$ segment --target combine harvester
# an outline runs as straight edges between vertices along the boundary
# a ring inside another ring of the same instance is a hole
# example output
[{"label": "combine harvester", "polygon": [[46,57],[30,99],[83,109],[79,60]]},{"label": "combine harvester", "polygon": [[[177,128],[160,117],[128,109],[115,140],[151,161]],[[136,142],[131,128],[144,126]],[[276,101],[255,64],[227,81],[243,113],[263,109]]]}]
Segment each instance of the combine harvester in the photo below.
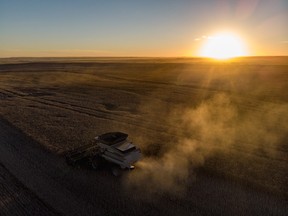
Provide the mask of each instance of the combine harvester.
[{"label": "combine harvester", "polygon": [[127,139],[128,135],[124,133],[120,132],[109,132],[95,137],[95,143],[91,145],[88,145],[77,148],[67,153],[66,160],[68,164],[74,166],[85,163],[95,170],[99,169],[104,161],[112,163],[112,171],[113,175],[117,176],[121,173],[121,169],[132,169],[134,168],[133,164],[138,161],[141,157],[141,152],[139,148],[135,146],[132,142]]}]

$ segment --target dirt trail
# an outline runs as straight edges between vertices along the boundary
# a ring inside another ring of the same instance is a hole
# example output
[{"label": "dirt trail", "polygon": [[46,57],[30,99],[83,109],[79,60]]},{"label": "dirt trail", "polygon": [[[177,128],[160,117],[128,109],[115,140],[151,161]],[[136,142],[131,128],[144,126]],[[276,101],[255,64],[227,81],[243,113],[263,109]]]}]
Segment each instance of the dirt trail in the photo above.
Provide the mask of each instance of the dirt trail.
[{"label": "dirt trail", "polygon": [[[63,158],[48,152],[37,143],[28,137],[1,117],[0,119],[0,165],[0,169],[1,173],[0,178],[1,185],[0,198],[0,211],[7,215],[18,215],[33,214],[37,209],[40,213],[36,215],[53,215],[57,214],[66,215],[192,215],[205,215],[209,214],[218,215],[263,215],[267,214],[274,215],[284,215],[288,210],[287,201],[245,188],[236,184],[216,178],[202,176],[198,176],[197,180],[188,190],[189,196],[177,198],[164,196],[157,200],[153,197],[149,200],[136,199],[142,194],[132,194],[123,189],[121,179],[116,179],[105,171],[93,172],[83,169],[73,169],[67,166]],[[15,187],[20,187],[19,191],[25,191],[23,196],[17,196]],[[9,204],[6,200],[13,200],[15,208],[9,208]],[[9,183],[4,179],[8,178]]]},{"label": "dirt trail", "polygon": [[[0,163],[4,165],[17,179],[25,184],[25,186],[35,193],[42,201],[55,209],[56,210],[50,212],[58,212],[64,215],[89,215],[87,214],[99,215],[99,212],[91,205],[85,202],[84,202],[64,187],[65,183],[61,179],[66,175],[65,170],[66,166],[59,158],[52,155],[37,147],[35,142],[24,135],[19,131],[11,126],[6,120],[1,119],[0,124]],[[25,208],[14,213],[18,215],[25,214]],[[33,204],[32,208],[37,208],[38,202],[43,202],[39,201],[35,202],[32,200]],[[23,197],[15,206],[19,206],[21,202],[26,202]],[[5,199],[13,199],[14,194],[12,193]],[[40,206],[41,210],[45,213],[46,209]],[[29,212],[30,215],[33,212]]]},{"label": "dirt trail", "polygon": [[1,215],[40,215],[38,216],[59,215],[52,208],[48,206],[44,203],[33,193],[28,189],[12,175],[5,167],[0,164],[0,209]]}]

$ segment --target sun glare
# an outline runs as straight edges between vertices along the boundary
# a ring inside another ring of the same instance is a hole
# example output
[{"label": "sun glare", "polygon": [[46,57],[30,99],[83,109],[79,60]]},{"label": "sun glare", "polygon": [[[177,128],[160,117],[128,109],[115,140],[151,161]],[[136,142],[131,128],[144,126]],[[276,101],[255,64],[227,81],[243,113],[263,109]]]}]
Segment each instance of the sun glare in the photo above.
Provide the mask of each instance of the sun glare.
[{"label": "sun glare", "polygon": [[200,51],[200,56],[205,57],[207,57],[217,59],[227,59],[240,56],[244,56],[247,55],[247,50],[246,52],[245,46],[242,41],[238,36],[231,33],[221,33],[213,36],[209,36],[205,37],[206,39],[206,43],[205,43]]}]

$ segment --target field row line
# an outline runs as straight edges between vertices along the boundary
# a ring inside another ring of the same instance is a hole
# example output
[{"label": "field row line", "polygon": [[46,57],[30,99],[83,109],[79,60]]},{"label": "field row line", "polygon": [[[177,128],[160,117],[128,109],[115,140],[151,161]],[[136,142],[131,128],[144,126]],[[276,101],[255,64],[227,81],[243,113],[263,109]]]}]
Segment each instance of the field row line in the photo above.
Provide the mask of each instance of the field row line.
[{"label": "field row line", "polygon": [[[118,123],[122,123],[124,121],[117,120],[114,118],[108,116],[112,114],[109,112],[106,112],[95,110],[88,108],[83,108],[88,110],[83,110],[82,111],[83,107],[67,103],[54,100],[50,101],[49,99],[43,99],[45,98],[40,99],[36,99],[28,98],[24,95],[16,91],[9,90],[0,88],[0,89],[5,91],[16,96],[26,100],[35,102],[50,106],[51,106],[67,110],[76,112],[82,114],[88,115],[89,116],[116,122]],[[145,130],[149,130],[154,132],[157,131],[165,134],[165,133],[169,134],[168,133],[160,129],[154,128],[153,129],[144,126],[135,122],[129,122],[129,124],[134,125],[138,127],[144,128]],[[113,114],[111,115],[118,116],[120,115]],[[57,103],[59,104],[55,104],[55,102]],[[69,106],[71,107],[67,107],[67,105]]]}]

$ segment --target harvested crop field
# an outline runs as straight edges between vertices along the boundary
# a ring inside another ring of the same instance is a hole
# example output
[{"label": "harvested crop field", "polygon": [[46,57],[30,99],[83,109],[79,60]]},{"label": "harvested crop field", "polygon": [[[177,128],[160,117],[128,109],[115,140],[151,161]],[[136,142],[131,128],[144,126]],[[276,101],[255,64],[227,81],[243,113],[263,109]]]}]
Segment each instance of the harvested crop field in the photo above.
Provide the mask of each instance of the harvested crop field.
[{"label": "harvested crop field", "polygon": [[[288,57],[253,57],[220,62],[205,59],[105,58],[0,59],[0,212],[6,215],[25,215],[29,214],[46,215],[169,215],[283,215],[288,212],[288,62]],[[96,135],[110,131],[124,131],[141,148],[144,156],[133,171],[116,178],[106,169],[96,172],[83,167],[79,169],[69,167],[65,162],[65,153],[73,148],[91,143]]]}]

